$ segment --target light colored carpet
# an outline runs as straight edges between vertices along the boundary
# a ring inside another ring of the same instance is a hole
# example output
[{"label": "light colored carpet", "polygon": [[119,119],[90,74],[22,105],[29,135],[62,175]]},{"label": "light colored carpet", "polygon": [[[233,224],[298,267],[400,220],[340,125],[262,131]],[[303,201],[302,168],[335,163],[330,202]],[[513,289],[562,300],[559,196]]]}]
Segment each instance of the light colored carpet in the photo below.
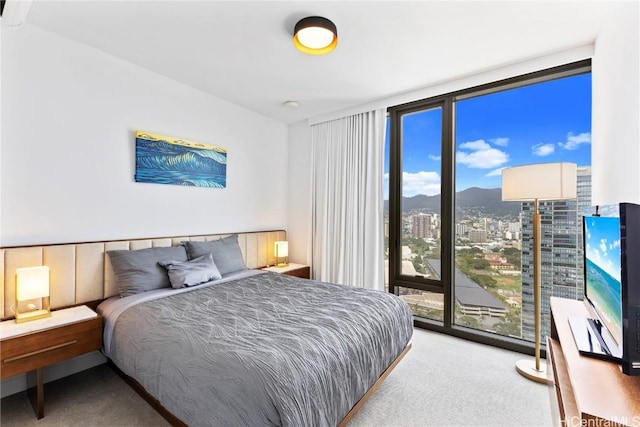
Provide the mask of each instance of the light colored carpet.
[{"label": "light colored carpet", "polygon": [[456,338],[451,336],[415,328],[412,348],[350,423],[349,427],[378,426],[402,427],[419,426],[551,426],[550,391],[547,386],[525,379],[515,371],[515,362],[528,356]]},{"label": "light colored carpet", "polygon": [[170,426],[167,422],[113,371],[106,363],[85,371],[45,384],[45,417],[38,421],[25,391],[2,399],[0,405],[0,426],[5,427],[13,426],[28,427],[53,426],[59,427],[76,426],[132,427],[137,426]]},{"label": "light colored carpet", "polygon": [[[414,333],[413,347],[351,422],[349,427],[454,426],[551,426],[549,391],[546,386],[529,381],[517,374],[514,367],[516,361],[524,357],[520,354],[466,341],[442,334],[416,329]],[[160,426],[169,425],[155,411],[105,364],[45,385],[45,418],[37,421],[25,392],[2,399],[0,407],[0,425],[5,426]]]}]

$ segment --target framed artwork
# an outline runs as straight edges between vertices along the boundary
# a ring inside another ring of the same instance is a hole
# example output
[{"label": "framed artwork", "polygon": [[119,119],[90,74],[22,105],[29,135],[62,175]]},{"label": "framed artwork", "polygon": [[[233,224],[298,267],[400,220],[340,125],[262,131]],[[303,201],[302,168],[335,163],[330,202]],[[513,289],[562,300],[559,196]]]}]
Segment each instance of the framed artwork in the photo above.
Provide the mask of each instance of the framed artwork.
[{"label": "framed artwork", "polygon": [[135,181],[140,182],[188,186],[219,188],[226,188],[227,149],[216,145],[209,145],[178,138],[166,136],[144,131],[136,131],[136,160]]}]

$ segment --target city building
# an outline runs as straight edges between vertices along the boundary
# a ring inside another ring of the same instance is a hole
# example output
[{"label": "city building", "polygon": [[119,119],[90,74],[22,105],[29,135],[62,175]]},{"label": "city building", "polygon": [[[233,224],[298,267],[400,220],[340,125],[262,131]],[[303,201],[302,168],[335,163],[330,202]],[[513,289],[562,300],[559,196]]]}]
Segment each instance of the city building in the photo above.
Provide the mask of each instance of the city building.
[{"label": "city building", "polygon": [[412,221],[412,231],[411,235],[414,237],[423,238],[432,238],[432,216],[428,214],[419,214],[413,216]]},{"label": "city building", "polygon": [[[463,273],[457,268],[455,268],[454,275],[456,305],[460,308],[460,314],[465,315],[496,317],[504,317],[507,312],[505,304]],[[440,260],[427,259],[430,269],[440,276],[441,272]]]},{"label": "city building", "polygon": [[498,254],[490,253],[484,255],[484,259],[490,264],[490,268],[494,270],[509,270],[509,271],[514,269],[514,265],[508,262],[506,258]]},{"label": "city building", "polygon": [[475,230],[469,230],[468,235],[470,241],[476,243],[485,243],[487,240],[487,231],[485,230],[479,230],[473,229]]},{"label": "city building", "polygon": [[468,223],[461,222],[460,223],[456,223],[455,228],[455,233],[457,237],[466,237],[469,229]]},{"label": "city building", "polygon": [[484,217],[486,218],[480,218],[479,221],[479,225],[480,229],[488,232],[491,228],[491,218],[488,218]]},{"label": "city building", "polygon": [[521,234],[519,231],[515,232],[510,231],[506,231],[504,234],[504,239],[509,240],[520,240],[521,238]]}]

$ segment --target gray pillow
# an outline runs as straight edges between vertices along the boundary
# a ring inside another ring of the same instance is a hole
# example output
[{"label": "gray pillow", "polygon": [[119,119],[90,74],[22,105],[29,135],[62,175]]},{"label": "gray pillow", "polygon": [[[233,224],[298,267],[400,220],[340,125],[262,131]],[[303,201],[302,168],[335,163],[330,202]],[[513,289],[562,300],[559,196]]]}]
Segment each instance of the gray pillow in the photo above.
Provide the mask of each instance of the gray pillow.
[{"label": "gray pillow", "polygon": [[115,274],[121,297],[132,295],[156,289],[170,287],[171,285],[167,271],[157,262],[167,260],[186,261],[188,260],[185,248],[182,246],[174,247],[161,247],[136,250],[112,250],[107,252],[110,258],[113,270]]},{"label": "gray pillow", "polygon": [[186,248],[190,260],[211,253],[213,256],[213,260],[223,276],[227,274],[248,269],[245,265],[241,250],[238,243],[238,235],[233,235],[218,240],[206,242],[190,241],[182,242]]},{"label": "gray pillow", "polygon": [[172,287],[176,289],[184,287],[188,287],[197,285],[215,280],[221,279],[222,276],[213,260],[212,254],[210,253],[189,261],[160,261],[159,264],[166,268]]}]

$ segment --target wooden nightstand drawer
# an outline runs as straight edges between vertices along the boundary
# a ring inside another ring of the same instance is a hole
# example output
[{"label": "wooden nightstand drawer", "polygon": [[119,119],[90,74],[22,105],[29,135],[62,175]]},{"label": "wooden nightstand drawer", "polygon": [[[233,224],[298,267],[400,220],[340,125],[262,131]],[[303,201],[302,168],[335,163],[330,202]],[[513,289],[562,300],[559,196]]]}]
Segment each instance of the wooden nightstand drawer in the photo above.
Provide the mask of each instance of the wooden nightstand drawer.
[{"label": "wooden nightstand drawer", "polygon": [[275,266],[263,268],[263,270],[281,274],[289,275],[306,279],[310,279],[310,266],[301,264],[290,263],[285,266]]},{"label": "wooden nightstand drawer", "polygon": [[100,349],[102,345],[102,318],[99,316],[94,318],[39,331],[4,339],[0,345],[1,379],[15,375],[37,369],[92,351]]},{"label": "wooden nightstand drawer", "polygon": [[288,271],[282,274],[286,274],[292,276],[308,279],[310,278],[310,268],[309,266],[306,266],[299,268]]}]

